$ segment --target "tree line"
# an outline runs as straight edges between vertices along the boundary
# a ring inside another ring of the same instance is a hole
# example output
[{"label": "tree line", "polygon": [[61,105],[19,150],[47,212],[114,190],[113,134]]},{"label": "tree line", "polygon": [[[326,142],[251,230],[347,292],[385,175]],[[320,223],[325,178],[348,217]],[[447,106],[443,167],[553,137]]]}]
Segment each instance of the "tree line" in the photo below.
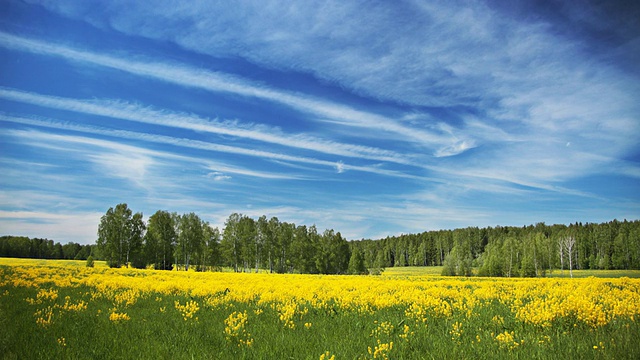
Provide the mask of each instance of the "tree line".
[{"label": "tree line", "polygon": [[562,225],[547,225],[543,223],[521,227],[503,226],[481,228],[473,227],[451,230],[428,231],[416,234],[406,234],[375,240],[346,241],[340,233],[330,229],[321,232],[314,226],[300,226],[264,216],[256,219],[237,213],[229,215],[222,229],[214,228],[193,212],[181,215],[162,210],[157,211],[145,222],[141,213],[133,213],[125,203],[107,211],[100,221],[96,245],[80,245],[73,242],[63,245],[53,240],[12,236],[0,236],[0,256],[6,257],[83,260],[90,256],[104,260],[112,267],[131,266],[138,268],[151,267],[164,270],[179,269],[213,270],[226,267],[245,272],[263,270],[280,273],[352,274],[377,273],[386,267],[417,266],[443,266],[443,275],[526,276],[540,276],[557,269],[640,269],[640,220]]},{"label": "tree line", "polygon": [[179,214],[160,210],[151,215],[146,224],[141,213],[134,213],[123,203],[108,210],[100,220],[97,244],[100,256],[111,267],[131,266],[142,269],[152,265],[154,269],[170,270],[176,267],[183,270],[195,269],[201,271],[230,267],[237,272],[247,272],[264,270],[277,273],[358,274],[366,272],[363,254],[358,250],[352,251],[348,243],[339,232],[329,229],[320,233],[314,225],[309,227],[281,221],[276,217],[269,219],[265,216],[255,219],[235,212],[228,217],[222,230],[212,226],[194,213]]},{"label": "tree line", "polygon": [[37,238],[30,238],[22,236],[2,236],[0,239],[0,257],[26,258],[45,259],[86,260],[92,251],[92,245],[82,245],[77,243],[71,242],[63,245],[59,242],[55,242],[53,240]]},{"label": "tree line", "polygon": [[547,225],[543,223],[521,227],[471,227],[453,230],[430,231],[417,234],[408,234],[377,240],[360,240],[350,242],[352,249],[359,249],[364,255],[365,267],[370,268],[382,268],[398,266],[443,266],[443,275],[471,275],[475,271],[478,275],[493,276],[542,276],[555,269],[640,269],[640,221],[614,220],[606,223],[577,223],[568,225]]}]

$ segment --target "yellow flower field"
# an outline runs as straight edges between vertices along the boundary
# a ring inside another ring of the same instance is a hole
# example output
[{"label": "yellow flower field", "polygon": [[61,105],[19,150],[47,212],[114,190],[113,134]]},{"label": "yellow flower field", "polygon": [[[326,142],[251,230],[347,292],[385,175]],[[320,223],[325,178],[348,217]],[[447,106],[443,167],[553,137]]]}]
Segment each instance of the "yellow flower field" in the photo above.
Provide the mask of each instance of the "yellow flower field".
[{"label": "yellow flower field", "polygon": [[471,318],[479,308],[496,301],[508,305],[518,320],[540,326],[550,326],[553,320],[570,317],[593,327],[601,326],[620,318],[635,319],[640,313],[640,280],[624,278],[616,279],[551,279],[479,278],[463,279],[426,276],[402,277],[289,275],[267,274],[172,272],[144,270],[70,267],[57,264],[53,266],[28,267],[24,266],[14,267],[12,277],[3,277],[1,286],[9,285],[44,289],[37,297],[47,297],[48,287],[61,288],[85,285],[94,289],[93,297],[108,297],[118,304],[126,306],[134,304],[137,298],[160,294],[171,295],[182,294],[202,298],[207,304],[221,305],[219,298],[224,297],[226,302],[242,302],[262,304],[288,304],[293,300],[311,307],[322,308],[335,303],[342,309],[363,312],[369,312],[388,307],[403,306],[407,308],[407,314],[415,318],[427,313],[437,316],[452,316],[455,312]]},{"label": "yellow flower field", "polygon": [[[328,322],[327,317],[338,315],[377,319],[366,326],[370,345],[361,349],[359,353],[368,358],[392,358],[395,351],[406,351],[425,328],[442,326],[444,335],[453,346],[461,346],[465,342],[478,345],[483,341],[508,353],[519,350],[526,338],[542,348],[549,342],[548,329],[561,326],[562,332],[581,331],[597,334],[599,328],[621,325],[637,328],[636,320],[640,315],[640,280],[625,278],[598,279],[594,278],[566,279],[447,278],[432,276],[339,276],[224,273],[207,273],[78,267],[59,262],[30,265],[23,260],[0,259],[0,286],[5,296],[21,288],[34,294],[23,299],[23,303],[34,307],[34,320],[43,329],[63,320],[66,313],[91,311],[93,302],[108,304],[108,309],[94,315],[107,317],[112,323],[136,322],[137,308],[148,307],[159,316],[177,316],[182,322],[195,324],[206,319],[206,314],[223,312],[222,334],[229,344],[246,348],[258,346],[260,338],[250,324],[273,313],[273,320],[281,330],[307,334],[322,330],[316,322]],[[65,338],[65,350],[72,346],[72,338],[59,333],[55,339]],[[75,290],[78,297],[61,296]],[[323,350],[312,357],[327,356]],[[391,321],[377,318],[394,315]],[[591,350],[595,347],[604,345],[589,344]]]}]

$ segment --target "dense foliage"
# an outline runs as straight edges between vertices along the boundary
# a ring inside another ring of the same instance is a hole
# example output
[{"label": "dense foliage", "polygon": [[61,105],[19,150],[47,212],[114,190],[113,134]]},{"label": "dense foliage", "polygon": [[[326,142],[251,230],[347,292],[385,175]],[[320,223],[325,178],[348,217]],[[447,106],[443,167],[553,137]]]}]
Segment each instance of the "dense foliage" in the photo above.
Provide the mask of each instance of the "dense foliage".
[{"label": "dense foliage", "polygon": [[92,245],[83,245],[72,242],[63,245],[50,239],[30,238],[22,236],[2,236],[0,239],[0,257],[28,258],[41,259],[56,259],[79,260],[86,260],[92,251]]},{"label": "dense foliage", "polygon": [[366,268],[372,268],[406,266],[444,266],[443,275],[470,275],[473,268],[477,268],[480,275],[495,276],[544,276],[546,271],[557,269],[640,269],[640,221],[613,221],[607,223],[595,224],[547,225],[543,223],[522,227],[491,227],[483,228],[471,227],[462,229],[434,231],[390,237],[380,240],[364,240],[351,242],[351,246],[363,252]]},{"label": "dense foliage", "polygon": [[64,245],[49,240],[6,236],[0,238],[0,256],[7,257],[55,259],[86,259],[91,253],[95,258],[106,260],[111,267],[130,266],[141,268],[152,266],[156,269],[172,270],[176,266],[187,271],[191,266],[200,271],[229,267],[238,272],[266,270],[270,272],[287,273],[355,274],[376,273],[387,267],[420,266],[443,266],[443,275],[522,276],[543,276],[556,269],[640,269],[640,221],[614,221],[598,224],[547,225],[543,223],[522,227],[469,227],[464,229],[431,231],[372,240],[348,241],[332,229],[320,233],[315,226],[296,225],[265,216],[255,219],[236,213],[229,215],[222,230],[211,226],[194,213],[180,215],[159,210],[144,223],[142,213],[133,213],[126,204],[120,204],[104,213],[99,226],[97,248],[71,243]]},{"label": "dense foliage", "polygon": [[102,217],[99,227],[97,245],[102,258],[112,267],[129,266],[144,268],[151,264],[156,269],[170,270],[175,266],[188,271],[191,266],[200,271],[222,267],[231,267],[237,272],[266,270],[281,273],[318,273],[322,274],[365,273],[364,263],[357,254],[350,267],[351,254],[349,244],[339,233],[329,229],[320,234],[315,226],[297,226],[293,223],[281,222],[275,217],[268,220],[265,215],[256,220],[245,215],[234,213],[229,216],[222,231],[210,225],[194,213],[180,215],[159,210],[150,217],[147,225],[143,222],[141,213],[134,213],[123,203],[111,209]]}]

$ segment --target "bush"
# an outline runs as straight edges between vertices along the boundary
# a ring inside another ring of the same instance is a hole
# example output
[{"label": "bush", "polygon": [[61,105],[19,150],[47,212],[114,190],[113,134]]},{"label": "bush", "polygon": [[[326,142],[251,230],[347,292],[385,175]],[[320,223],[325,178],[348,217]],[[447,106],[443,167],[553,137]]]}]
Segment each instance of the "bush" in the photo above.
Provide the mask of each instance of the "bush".
[{"label": "bush", "polygon": [[94,266],[94,260],[92,256],[90,255],[89,255],[86,261],[86,267],[90,267],[93,268]]}]

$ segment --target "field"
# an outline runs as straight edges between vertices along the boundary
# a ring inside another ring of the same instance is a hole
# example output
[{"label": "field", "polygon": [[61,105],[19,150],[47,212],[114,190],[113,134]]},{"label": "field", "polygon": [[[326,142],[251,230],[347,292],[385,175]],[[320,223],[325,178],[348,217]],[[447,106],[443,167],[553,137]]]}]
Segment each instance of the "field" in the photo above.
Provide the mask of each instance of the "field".
[{"label": "field", "polygon": [[336,276],[174,272],[108,268],[98,261],[95,268],[87,268],[80,262],[0,259],[0,354],[7,359],[37,358],[41,359],[82,358],[139,359],[410,359],[511,358],[640,359],[640,328],[637,319],[640,314],[640,280],[632,278],[637,272],[608,274],[619,278],[559,278],[537,279],[449,278],[437,277],[437,269],[420,268],[388,269],[380,276]]}]

